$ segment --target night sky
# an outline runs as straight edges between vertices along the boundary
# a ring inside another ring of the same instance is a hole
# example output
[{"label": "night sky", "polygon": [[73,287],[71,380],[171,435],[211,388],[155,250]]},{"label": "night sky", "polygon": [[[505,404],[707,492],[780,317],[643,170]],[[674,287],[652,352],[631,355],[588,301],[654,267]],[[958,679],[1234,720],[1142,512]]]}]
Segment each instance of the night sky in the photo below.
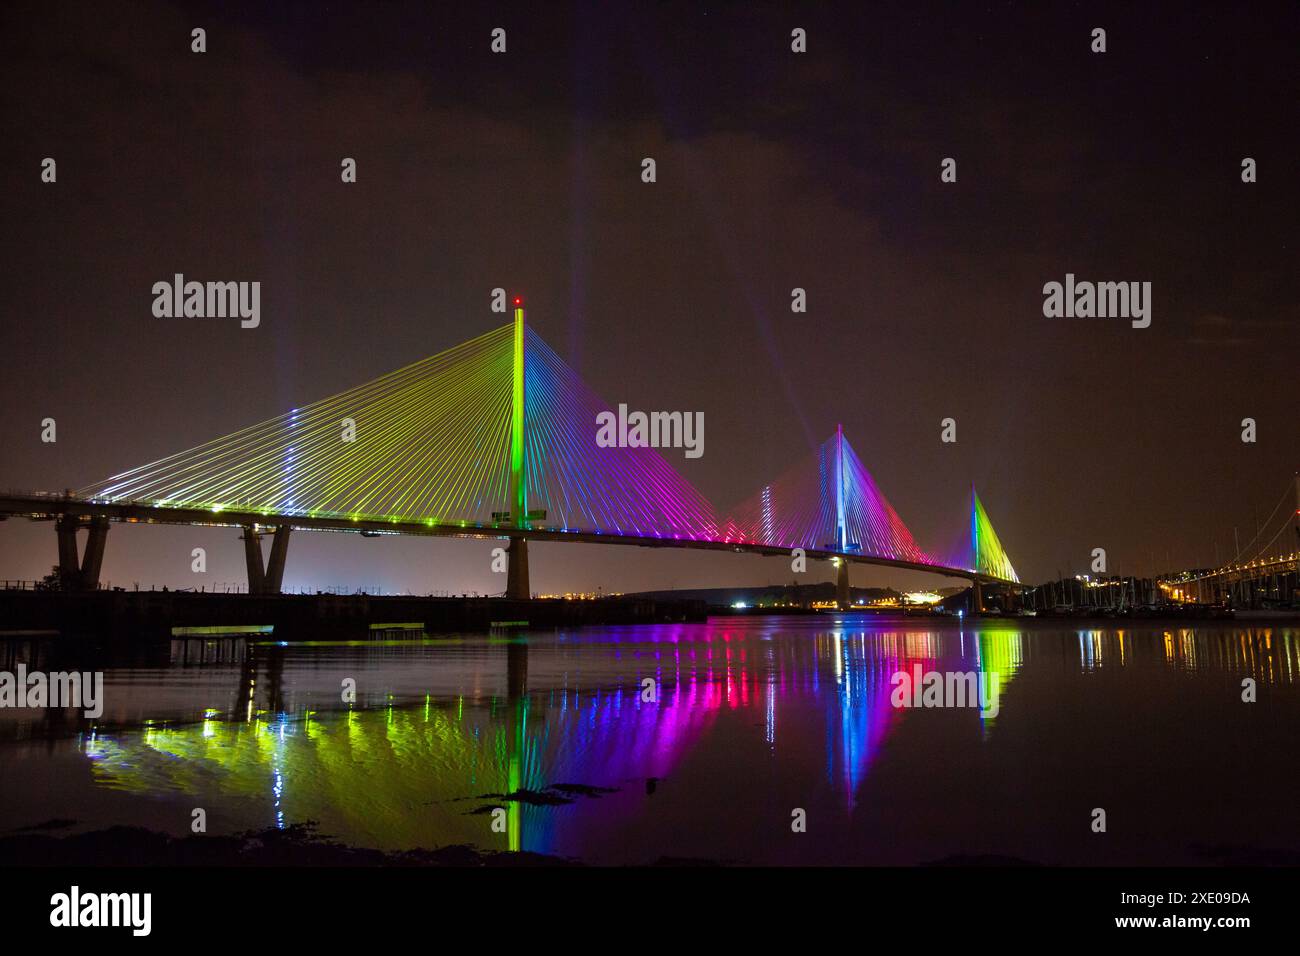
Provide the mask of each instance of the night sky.
[{"label": "night sky", "polygon": [[[851,443],[922,545],[938,549],[957,533],[973,481],[1023,581],[1087,570],[1092,548],[1106,547],[1112,572],[1144,573],[1229,559],[1236,526],[1244,545],[1300,468],[1297,386],[1300,189],[1300,4],[1157,4],[527,4],[189,4],[6,4],[0,11],[0,269],[0,487],[73,489],[351,387],[505,323],[489,306],[495,286],[526,296],[530,324],[610,403],[705,413],[705,456],[668,459],[721,509],[748,497],[843,425]],[[285,586],[501,591],[484,542],[300,534],[291,547]],[[534,544],[533,589],[643,589],[789,581],[788,563],[751,556]],[[237,530],[114,527],[102,577],[114,584],[216,585],[244,580]],[[193,279],[261,281],[262,326],[245,331],[236,320],[153,317],[151,285],[180,272]],[[1065,277],[1153,283],[1153,324],[1141,331],[1122,319],[1044,318],[1042,285]],[[38,578],[57,558],[51,525],[0,523],[0,578]],[[854,571],[854,584],[918,584],[924,579],[880,568]],[[193,546],[208,548],[209,574],[189,572]],[[808,313],[790,312],[791,288],[807,289]],[[358,182],[340,182],[341,158],[357,159]],[[508,53],[490,52],[491,29],[506,28]],[[942,418],[957,419],[957,443],[940,443]],[[940,182],[942,158],[957,159],[958,182]],[[207,53],[190,52],[192,28],[207,29]],[[1107,29],[1107,53],[1090,52],[1092,28]],[[42,418],[57,419],[57,443],[40,442]],[[791,53],[792,28],[807,30],[808,53]],[[641,158],[656,158],[658,182],[641,182]],[[1241,182],[1242,158],[1257,160],[1258,183]],[[56,158],[58,183],[41,183],[40,163]],[[1258,442],[1241,442],[1244,417],[1257,419]]]}]

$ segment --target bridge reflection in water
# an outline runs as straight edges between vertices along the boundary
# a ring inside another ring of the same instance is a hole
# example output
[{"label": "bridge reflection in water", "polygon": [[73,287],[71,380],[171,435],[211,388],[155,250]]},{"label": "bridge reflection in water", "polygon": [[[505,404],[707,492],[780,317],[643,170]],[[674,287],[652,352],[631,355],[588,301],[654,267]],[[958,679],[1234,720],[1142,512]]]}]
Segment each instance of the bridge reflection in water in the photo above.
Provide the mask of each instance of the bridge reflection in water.
[{"label": "bridge reflection in water", "polygon": [[[96,788],[159,797],[180,797],[212,808],[213,830],[318,822],[320,832],[351,844],[396,849],[466,844],[487,850],[522,850],[585,857],[610,844],[680,777],[714,782],[695,796],[698,818],[735,811],[738,798],[752,803],[742,812],[789,816],[789,807],[811,803],[849,819],[874,797],[866,783],[883,751],[900,747],[909,721],[959,720],[974,747],[996,740],[1000,723],[1017,716],[1017,678],[1041,658],[1043,668],[1074,658],[1075,674],[1139,667],[1176,675],[1202,670],[1249,671],[1262,683],[1294,683],[1300,670],[1295,632],[1257,628],[1220,631],[1054,631],[1034,634],[987,622],[977,630],[863,623],[849,616],[840,621],[714,623],[454,641],[339,647],[252,646],[235,685],[194,724],[174,715],[143,727],[99,731],[82,742]],[[928,714],[890,706],[891,675],[914,669],[967,670],[990,676],[1000,703],[1000,714]],[[347,675],[357,679],[357,703],[341,705],[336,690]],[[504,834],[491,828],[495,808],[507,810]],[[789,640],[792,626],[806,631]]]}]

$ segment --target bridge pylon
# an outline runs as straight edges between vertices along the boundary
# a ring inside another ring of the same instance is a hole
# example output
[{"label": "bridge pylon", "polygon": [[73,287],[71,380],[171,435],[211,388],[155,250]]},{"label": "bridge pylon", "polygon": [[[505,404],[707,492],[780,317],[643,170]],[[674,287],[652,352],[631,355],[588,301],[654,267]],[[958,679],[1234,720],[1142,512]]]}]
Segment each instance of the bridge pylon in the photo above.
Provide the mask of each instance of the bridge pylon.
[{"label": "bridge pylon", "polygon": [[1295,478],[1296,509],[1293,518],[1293,524],[1296,537],[1296,544],[1300,548],[1300,472],[1297,472]]},{"label": "bridge pylon", "polygon": [[[845,494],[844,441],[842,424],[837,424],[835,439],[835,450],[833,474],[835,512],[834,549],[841,552],[847,551],[849,546],[847,530]],[[837,570],[836,602],[839,610],[848,610],[852,605],[849,575],[849,563],[846,557],[836,558]]]},{"label": "bridge pylon", "polygon": [[[525,313],[521,296],[513,299],[514,315],[512,403],[509,497],[511,523],[517,529],[525,529],[529,526],[528,515],[525,418],[525,346],[526,336]],[[521,536],[511,536],[508,551],[507,585],[506,597],[525,601],[531,597],[528,563],[527,540]]]}]

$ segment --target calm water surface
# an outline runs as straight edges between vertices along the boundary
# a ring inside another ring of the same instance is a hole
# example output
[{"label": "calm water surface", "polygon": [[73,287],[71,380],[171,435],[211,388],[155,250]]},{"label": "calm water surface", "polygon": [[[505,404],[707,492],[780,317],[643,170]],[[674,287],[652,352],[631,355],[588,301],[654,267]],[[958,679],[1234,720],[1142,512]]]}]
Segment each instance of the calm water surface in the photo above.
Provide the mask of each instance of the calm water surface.
[{"label": "calm water surface", "polygon": [[[1064,622],[966,624],[850,616],[715,619],[707,623],[343,644],[290,645],[192,641],[141,654],[136,664],[106,667],[106,711],[93,725],[74,712],[0,711],[0,830],[10,832],[54,819],[77,821],[60,834],[128,824],[187,836],[194,807],[207,810],[209,833],[230,833],[316,821],[319,832],[351,845],[394,850],[465,843],[486,850],[526,850],[600,863],[646,863],[665,858],[757,863],[906,864],[988,855],[1047,863],[1170,864],[1300,859],[1300,813],[1296,808],[1296,733],[1300,726],[1300,632],[1288,627],[1197,626],[1077,627]],[[996,717],[971,708],[902,709],[891,706],[891,674],[921,669],[986,673],[999,693]],[[3,668],[88,666],[46,643],[0,645]],[[1107,833],[1091,832],[1092,809],[1106,809]],[[1258,682],[1258,702],[1240,700],[1245,676]],[[506,807],[506,832],[492,832],[493,807]],[[356,703],[341,701],[344,679],[356,680]],[[806,811],[806,833],[791,832],[794,810]]]}]

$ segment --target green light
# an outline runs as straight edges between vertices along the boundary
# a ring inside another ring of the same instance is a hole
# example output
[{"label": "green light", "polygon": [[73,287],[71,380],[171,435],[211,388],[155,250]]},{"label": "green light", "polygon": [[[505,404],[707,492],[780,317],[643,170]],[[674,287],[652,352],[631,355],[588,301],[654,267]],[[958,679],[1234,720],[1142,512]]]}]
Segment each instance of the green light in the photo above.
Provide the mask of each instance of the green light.
[{"label": "green light", "polygon": [[524,527],[527,508],[527,491],[524,464],[525,437],[524,431],[525,391],[525,332],[524,311],[522,307],[516,307],[514,313],[513,378],[511,457],[511,502],[515,527]]},{"label": "green light", "polygon": [[1008,581],[1019,581],[1018,577],[1009,559],[977,494],[972,487],[971,502],[972,570]]},{"label": "green light", "polygon": [[[98,497],[161,501],[170,506],[271,517],[291,511],[319,518],[335,515],[356,520],[441,521],[443,516],[470,517],[486,502],[497,508],[513,500],[511,438],[515,431],[513,369],[522,337],[509,322],[464,343],[356,387],[111,478]],[[338,422],[346,416],[367,423],[352,442],[339,442]],[[528,460],[521,446],[519,465]]]}]

